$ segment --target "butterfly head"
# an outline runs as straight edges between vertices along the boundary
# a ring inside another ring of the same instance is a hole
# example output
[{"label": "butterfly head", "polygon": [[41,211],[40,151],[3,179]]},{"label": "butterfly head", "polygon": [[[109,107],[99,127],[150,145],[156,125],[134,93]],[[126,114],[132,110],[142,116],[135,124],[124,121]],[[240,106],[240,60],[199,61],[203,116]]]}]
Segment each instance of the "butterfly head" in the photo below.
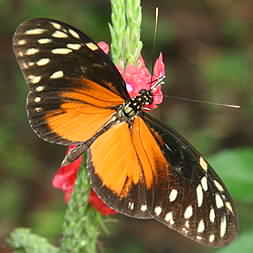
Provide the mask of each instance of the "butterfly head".
[{"label": "butterfly head", "polygon": [[145,110],[150,110],[149,106],[154,102],[154,98],[157,88],[161,86],[160,85],[164,83],[163,81],[165,78],[165,76],[161,76],[161,77],[151,82],[151,85],[150,89],[143,89],[139,90],[138,95],[132,98],[120,107],[119,112],[118,110],[119,115],[119,119],[120,118],[124,121],[128,121],[138,114],[140,111]]},{"label": "butterfly head", "polygon": [[150,90],[143,89],[139,91],[139,95],[130,99],[125,103],[121,106],[119,107],[118,114],[118,119],[120,119],[120,121],[128,121],[130,120],[138,114],[138,113],[142,111],[145,105],[149,105],[152,104],[153,100],[153,96]]}]

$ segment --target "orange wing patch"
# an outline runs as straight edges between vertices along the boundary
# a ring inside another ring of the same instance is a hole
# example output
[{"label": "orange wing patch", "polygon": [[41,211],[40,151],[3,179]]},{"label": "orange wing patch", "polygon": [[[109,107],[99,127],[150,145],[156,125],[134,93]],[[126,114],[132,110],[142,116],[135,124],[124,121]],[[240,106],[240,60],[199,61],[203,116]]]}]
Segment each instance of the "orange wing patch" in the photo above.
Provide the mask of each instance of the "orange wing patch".
[{"label": "orange wing patch", "polygon": [[[80,99],[98,107],[102,107],[104,108],[109,107],[113,107],[124,103],[124,99],[119,96],[115,93],[107,88],[106,88],[100,84],[97,83],[87,79],[82,78],[81,82],[83,83],[83,89],[79,90],[78,94],[82,97],[78,98]],[[114,86],[110,83],[106,83],[106,86],[110,87]]]},{"label": "orange wing patch", "polygon": [[99,178],[105,187],[121,198],[125,198],[133,186],[137,184],[141,184],[148,190],[150,190],[157,178],[164,175],[167,179],[168,164],[160,148],[149,129],[141,118],[136,117],[132,128],[125,122],[114,126],[100,136],[90,147],[92,164],[95,173]]},{"label": "orange wing patch", "polygon": [[105,186],[118,195],[124,197],[128,193],[131,183],[136,184],[141,180],[141,173],[139,161],[138,161],[134,147],[132,143],[131,138],[130,132],[127,123],[123,123],[114,126],[100,136],[92,145],[90,149],[91,153],[92,164],[95,170],[95,174],[98,176]]},{"label": "orange wing patch", "polygon": [[98,108],[92,106],[79,104],[78,106],[72,103],[64,103],[61,109],[55,111],[47,114],[45,119],[46,119],[48,126],[52,131],[56,133],[63,138],[72,142],[83,142],[95,135],[95,134],[103,125],[106,122],[110,119],[115,111],[113,110],[98,109]]},{"label": "orange wing patch", "polygon": [[56,110],[46,113],[45,119],[49,128],[50,129],[61,137],[72,142],[83,142],[95,135],[95,134],[112,116],[116,112],[112,108],[124,102],[123,99],[108,89],[92,81],[86,79],[82,79],[83,86],[80,88],[74,88],[69,91],[62,91],[59,95],[62,99],[63,103]]},{"label": "orange wing patch", "polygon": [[143,173],[145,180],[146,185],[149,190],[152,187],[154,178],[162,177],[167,179],[168,169],[169,165],[162,152],[159,145],[156,140],[153,136],[148,127],[145,123],[139,116],[135,118],[132,132],[133,138],[132,138],[141,166],[143,169]]}]

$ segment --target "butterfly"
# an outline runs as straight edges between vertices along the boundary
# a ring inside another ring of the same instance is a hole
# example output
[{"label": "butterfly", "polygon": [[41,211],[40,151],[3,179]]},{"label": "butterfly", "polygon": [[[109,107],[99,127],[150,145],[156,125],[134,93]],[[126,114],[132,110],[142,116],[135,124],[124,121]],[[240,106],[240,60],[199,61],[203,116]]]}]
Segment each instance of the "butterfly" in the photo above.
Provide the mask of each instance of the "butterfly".
[{"label": "butterfly", "polygon": [[48,142],[64,145],[74,144],[78,146],[65,158],[64,164],[70,163],[86,151],[88,155],[87,165],[93,189],[107,205],[121,213],[136,218],[156,220],[186,237],[207,246],[220,247],[232,241],[237,233],[238,228],[236,212],[231,197],[224,184],[202,155],[184,138],[173,129],[166,126],[155,119],[142,109],[153,102],[153,91],[163,80],[157,80],[150,90],[142,89],[136,97],[131,98],[127,91],[125,82],[109,56],[105,54],[93,40],[77,29],[60,21],[39,18],[27,21],[19,26],[13,38],[14,51],[19,65],[29,86],[29,90],[27,98],[27,111],[30,124],[37,135]]}]

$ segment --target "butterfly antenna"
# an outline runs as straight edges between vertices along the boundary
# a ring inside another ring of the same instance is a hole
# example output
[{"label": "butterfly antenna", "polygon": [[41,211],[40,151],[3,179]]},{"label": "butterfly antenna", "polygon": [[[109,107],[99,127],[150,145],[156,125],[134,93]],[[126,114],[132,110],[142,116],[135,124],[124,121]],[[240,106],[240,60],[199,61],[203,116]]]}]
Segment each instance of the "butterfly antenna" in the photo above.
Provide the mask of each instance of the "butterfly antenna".
[{"label": "butterfly antenna", "polygon": [[[158,23],[159,12],[159,8],[157,6],[155,9],[155,22],[154,33],[152,47],[152,52],[151,54],[153,59],[154,59],[155,49],[156,44],[157,40]],[[153,75],[154,61],[152,61],[152,68],[151,83],[154,81],[152,79]]]},{"label": "butterfly antenna", "polygon": [[167,77],[164,75],[156,79],[151,81],[151,83],[155,83],[151,86],[150,90],[154,90],[159,86],[162,84],[164,84],[164,79]]},{"label": "butterfly antenna", "polygon": [[204,100],[192,99],[183,97],[173,96],[168,96],[168,97],[178,100],[186,102],[203,103],[211,105],[213,105],[227,107],[237,109],[241,108],[240,107],[239,105],[227,104],[212,102]]},{"label": "butterfly antenna", "polygon": [[155,45],[157,40],[158,23],[159,12],[159,8],[157,6],[155,9],[155,25],[154,30],[153,45],[153,50],[155,49]]}]

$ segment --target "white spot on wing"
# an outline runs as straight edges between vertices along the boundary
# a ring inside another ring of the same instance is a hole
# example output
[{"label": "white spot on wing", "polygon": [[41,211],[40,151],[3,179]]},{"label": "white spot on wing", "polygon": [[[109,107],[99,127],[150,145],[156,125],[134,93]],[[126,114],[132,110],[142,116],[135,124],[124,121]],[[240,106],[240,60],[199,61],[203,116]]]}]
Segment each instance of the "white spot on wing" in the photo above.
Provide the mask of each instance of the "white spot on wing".
[{"label": "white spot on wing", "polygon": [[200,233],[204,232],[205,228],[205,224],[203,219],[202,218],[198,224],[197,231],[199,233]]},{"label": "white spot on wing", "polygon": [[78,39],[80,39],[79,34],[73,30],[71,29],[69,29],[69,33],[74,37]]},{"label": "white spot on wing", "polygon": [[39,52],[39,49],[34,48],[30,48],[26,50],[26,55],[33,55]]},{"label": "white spot on wing", "polygon": [[32,84],[36,84],[37,83],[41,80],[41,76],[38,76],[30,75],[27,77]]},{"label": "white spot on wing", "polygon": [[24,55],[23,51],[18,51],[17,55],[18,53],[18,56],[23,57]]},{"label": "white spot on wing", "polygon": [[214,223],[215,219],[215,212],[213,208],[211,208],[209,214],[209,219],[211,223]]},{"label": "white spot on wing", "polygon": [[155,207],[154,211],[157,216],[159,216],[161,214],[162,210],[163,209],[159,206],[158,206],[156,207]]},{"label": "white spot on wing", "polygon": [[223,187],[222,186],[218,181],[214,180],[213,181],[213,182],[218,190],[222,192],[223,191],[224,191]]},{"label": "white spot on wing", "polygon": [[215,194],[215,199],[217,208],[220,208],[224,206],[224,205],[223,201],[218,193]]},{"label": "white spot on wing", "polygon": [[144,212],[147,210],[147,205],[142,205],[141,207],[141,211]]},{"label": "white spot on wing", "polygon": [[46,44],[52,42],[52,40],[47,38],[42,38],[38,40],[38,43],[41,44]]},{"label": "white spot on wing", "polygon": [[208,168],[208,164],[206,162],[203,158],[204,157],[200,157],[199,159],[199,163],[202,169],[207,172]]},{"label": "white spot on wing", "polygon": [[44,33],[46,30],[44,29],[39,28],[36,28],[28,30],[25,32],[25,34],[30,35],[36,35]]},{"label": "white spot on wing", "polygon": [[201,184],[203,188],[204,191],[207,191],[208,190],[207,177],[205,176],[203,176],[201,180]]},{"label": "white spot on wing", "polygon": [[184,214],[184,218],[186,219],[190,219],[188,218],[192,217],[193,213],[193,209],[191,205],[189,205],[185,210]]},{"label": "white spot on wing", "polygon": [[209,242],[212,243],[215,239],[215,235],[214,234],[210,234],[209,238]]},{"label": "white spot on wing", "polygon": [[87,44],[86,42],[86,46],[93,51],[94,51],[98,49],[98,46],[92,42],[88,42]]},{"label": "white spot on wing", "polygon": [[233,214],[233,209],[231,203],[227,201],[226,200],[225,205]]},{"label": "white spot on wing", "polygon": [[55,79],[62,78],[64,75],[63,71],[56,71],[58,72],[54,72],[50,77],[50,79]]},{"label": "white spot on wing", "polygon": [[198,235],[197,234],[196,239],[201,240],[202,240],[202,237]]},{"label": "white spot on wing", "polygon": [[39,66],[43,66],[49,63],[50,61],[50,59],[48,58],[43,58],[39,60],[35,63]]},{"label": "white spot on wing", "polygon": [[40,92],[44,90],[46,88],[43,86],[38,86],[35,88],[36,92]]},{"label": "white spot on wing", "polygon": [[39,103],[41,100],[41,98],[39,97],[35,97],[34,101],[35,103]]},{"label": "white spot on wing", "polygon": [[128,208],[131,210],[135,209],[134,208],[134,202],[129,202],[128,204]]},{"label": "white spot on wing", "polygon": [[199,184],[196,189],[197,201],[198,208],[199,207],[201,207],[203,203],[203,195],[204,197],[203,192],[201,185]]},{"label": "white spot on wing", "polygon": [[72,43],[68,43],[70,44],[67,44],[67,47],[74,50],[77,50],[81,48],[81,44],[74,43],[76,44]]},{"label": "white spot on wing", "polygon": [[59,23],[51,22],[50,22],[52,26],[56,29],[61,29],[61,25]]},{"label": "white spot on wing", "polygon": [[168,212],[165,217],[164,219],[165,221],[170,223],[171,225],[175,223],[175,220],[174,222],[172,211],[170,212]]},{"label": "white spot on wing", "polygon": [[23,39],[24,40],[19,40],[17,43],[17,45],[25,45],[27,41]]},{"label": "white spot on wing", "polygon": [[36,112],[40,112],[43,111],[43,108],[41,107],[37,107],[33,110]]},{"label": "white spot on wing", "polygon": [[226,216],[222,216],[220,226],[220,237],[223,238],[226,232],[227,226]]},{"label": "white spot on wing", "polygon": [[52,35],[52,37],[57,38],[66,38],[69,36],[67,34],[61,31],[55,31]]},{"label": "white spot on wing", "polygon": [[172,202],[176,200],[178,193],[179,192],[175,189],[172,189],[169,195],[169,201]]},{"label": "white spot on wing", "polygon": [[72,50],[71,49],[63,48],[55,48],[57,49],[52,49],[51,53],[52,52],[54,54],[68,54],[72,52]]}]

